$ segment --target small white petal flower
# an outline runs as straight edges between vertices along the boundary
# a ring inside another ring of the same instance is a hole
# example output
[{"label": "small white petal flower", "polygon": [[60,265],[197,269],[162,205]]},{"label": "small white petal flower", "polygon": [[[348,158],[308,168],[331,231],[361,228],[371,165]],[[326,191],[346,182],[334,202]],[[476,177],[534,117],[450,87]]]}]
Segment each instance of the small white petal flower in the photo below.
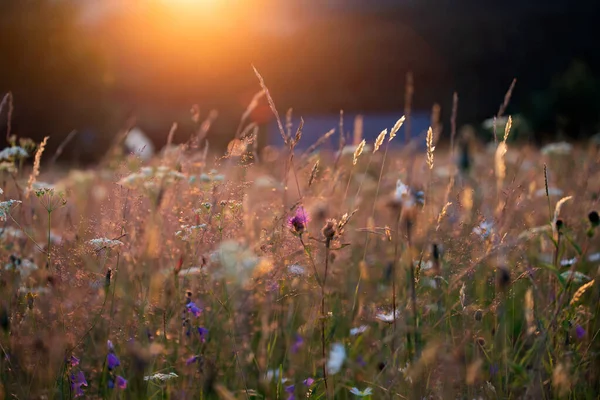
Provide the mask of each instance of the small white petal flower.
[{"label": "small white petal flower", "polygon": [[578,271],[564,271],[560,276],[565,280],[571,279],[573,283],[581,283],[585,281],[590,281],[591,279],[590,277]]},{"label": "small white petal flower", "polygon": [[290,274],[298,276],[304,275],[305,273],[305,268],[297,264],[292,264],[287,267]]},{"label": "small white petal flower", "polygon": [[346,356],[346,351],[344,345],[340,343],[334,343],[330,352],[328,361],[327,362],[327,372],[332,375],[338,373],[341,369],[344,363]]},{"label": "small white petal flower", "polygon": [[355,328],[350,329],[350,334],[351,336],[355,336],[363,333],[367,331],[369,326],[363,325],[360,326]]},{"label": "small white petal flower", "polygon": [[578,261],[577,257],[574,257],[570,259],[565,259],[560,261],[561,266],[566,267],[572,266],[574,264]]},{"label": "small white petal flower", "polygon": [[165,381],[179,377],[178,376],[178,375],[172,372],[171,372],[167,374],[160,373],[156,373],[152,375],[146,376],[144,377],[144,381]]},{"label": "small white petal flower", "polygon": [[8,215],[10,210],[14,205],[22,203],[20,200],[6,200],[8,201],[4,201],[0,202],[0,221],[6,221]]},{"label": "small white petal flower", "polygon": [[88,241],[88,243],[94,246],[98,250],[104,248],[111,248],[119,246],[122,246],[123,244],[124,243],[119,240],[115,240],[107,238],[95,238],[97,239],[92,239]]},{"label": "small white petal flower", "polygon": [[355,387],[354,387],[350,389],[350,391],[351,393],[359,397],[366,397],[372,395],[372,388],[368,387],[362,391]]},{"label": "small white petal flower", "polygon": [[22,279],[28,277],[33,271],[38,270],[38,266],[30,260],[26,259],[22,260],[18,259],[13,262],[7,263],[4,267],[5,270],[14,270],[18,271]]},{"label": "small white petal flower", "polygon": [[572,145],[566,142],[560,142],[556,143],[551,143],[541,148],[541,153],[545,155],[569,155],[572,151]]},{"label": "small white petal flower", "polygon": [[0,151],[0,160],[12,159],[13,158],[24,158],[28,157],[28,154],[26,150],[19,146],[11,146],[13,147],[8,147]]},{"label": "small white petal flower", "polygon": [[588,259],[590,262],[595,262],[600,261],[600,252],[597,253],[589,254]]},{"label": "small white petal flower", "polygon": [[483,220],[479,225],[474,228],[472,232],[478,236],[483,239],[487,239],[494,231],[494,223]]},{"label": "small white petal flower", "polygon": [[390,323],[394,321],[394,319],[398,319],[400,315],[400,311],[396,309],[395,318],[392,312],[386,313],[380,313],[376,314],[376,319],[380,320],[381,321]]}]

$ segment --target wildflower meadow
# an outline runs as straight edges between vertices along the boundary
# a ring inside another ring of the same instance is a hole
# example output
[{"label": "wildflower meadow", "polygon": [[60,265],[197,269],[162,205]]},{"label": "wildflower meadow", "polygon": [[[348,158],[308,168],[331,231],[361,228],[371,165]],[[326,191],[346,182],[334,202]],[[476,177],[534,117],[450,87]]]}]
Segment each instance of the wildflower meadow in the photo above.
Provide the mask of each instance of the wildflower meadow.
[{"label": "wildflower meadow", "polygon": [[[497,114],[493,139],[488,146],[456,127],[456,106],[449,125],[433,118],[429,131],[407,142],[403,133],[410,116],[400,112],[395,126],[383,126],[375,142],[367,143],[345,118],[315,143],[304,143],[302,124],[291,124],[292,111],[283,114],[257,70],[261,90],[249,106],[225,153],[210,147],[212,114],[200,115],[196,132],[187,143],[173,144],[174,127],[154,149],[125,145],[129,131],[121,132],[104,159],[91,169],[72,169],[60,164],[60,155],[44,150],[51,137],[39,143],[7,132],[8,147],[0,151],[0,399],[355,399],[599,399],[600,387],[600,328],[599,243],[600,147],[596,144],[555,142],[539,150],[511,138],[512,117]],[[276,119],[283,146],[260,146],[259,127],[247,119],[258,100],[267,100]]]}]

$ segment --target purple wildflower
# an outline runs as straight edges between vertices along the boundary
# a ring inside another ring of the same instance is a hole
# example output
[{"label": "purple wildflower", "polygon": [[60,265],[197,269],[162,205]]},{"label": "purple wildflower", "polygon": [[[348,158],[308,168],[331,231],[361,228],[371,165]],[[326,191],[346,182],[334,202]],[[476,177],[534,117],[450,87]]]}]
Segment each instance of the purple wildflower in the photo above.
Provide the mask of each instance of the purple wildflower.
[{"label": "purple wildflower", "polygon": [[313,385],[315,381],[312,377],[309,377],[303,381],[304,385],[308,387],[312,386]]},{"label": "purple wildflower", "polygon": [[81,387],[83,386],[87,387],[89,385],[88,384],[85,378],[83,371],[79,371],[77,375],[71,374],[71,389],[75,391],[75,397],[79,397],[84,395],[84,393]]},{"label": "purple wildflower", "polygon": [[209,330],[203,327],[198,327],[198,334],[199,332],[201,342],[205,342],[206,341],[206,337],[208,334]]},{"label": "purple wildflower", "polygon": [[109,372],[110,371],[115,368],[115,367],[120,366],[120,362],[118,358],[114,353],[115,352],[110,352],[107,357],[107,363]]},{"label": "purple wildflower", "polygon": [[69,362],[73,368],[74,367],[76,366],[80,363],[80,359],[72,355],[69,360]]},{"label": "purple wildflower", "polygon": [[584,328],[580,325],[578,324],[576,327],[576,334],[577,338],[581,340],[582,339],[585,337],[586,332]]},{"label": "purple wildflower", "polygon": [[367,364],[361,355],[358,355],[357,360],[356,358],[356,362],[362,367],[365,367]]},{"label": "purple wildflower", "polygon": [[286,386],[285,389],[286,393],[288,393],[288,395],[287,400],[294,400],[295,398],[294,393],[295,389],[295,385],[291,384],[293,385]]},{"label": "purple wildflower", "polygon": [[302,346],[304,342],[303,337],[297,334],[294,342],[291,348],[292,353],[297,353],[298,351]]},{"label": "purple wildflower", "polygon": [[490,365],[490,374],[492,377],[496,375],[499,371],[499,368],[497,364],[494,364]]},{"label": "purple wildflower", "polygon": [[195,303],[190,301],[186,306],[187,310],[197,317],[199,317],[202,311],[202,309],[198,307]]},{"label": "purple wildflower", "polygon": [[193,355],[195,356],[192,356],[186,360],[186,365],[191,365],[191,364],[196,362],[199,358],[199,356],[197,355]]},{"label": "purple wildflower", "polygon": [[107,343],[108,349],[111,353],[112,352],[114,351],[114,347],[112,342],[111,340],[107,340]]},{"label": "purple wildflower", "polygon": [[127,385],[127,380],[125,379],[121,376],[117,376],[116,379],[116,386],[120,389],[126,389]]},{"label": "purple wildflower", "polygon": [[307,224],[310,220],[308,214],[302,206],[297,208],[295,215],[288,220],[288,224],[291,229],[294,233],[299,235],[303,234],[306,229]]}]

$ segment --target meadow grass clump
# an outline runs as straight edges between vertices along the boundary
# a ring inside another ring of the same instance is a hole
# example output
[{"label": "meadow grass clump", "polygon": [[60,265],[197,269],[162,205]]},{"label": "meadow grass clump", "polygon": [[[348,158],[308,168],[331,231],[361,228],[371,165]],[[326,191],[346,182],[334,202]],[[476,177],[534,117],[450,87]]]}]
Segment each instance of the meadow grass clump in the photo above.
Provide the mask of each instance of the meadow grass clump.
[{"label": "meadow grass clump", "polygon": [[[286,147],[268,154],[255,148],[256,132],[243,117],[234,143],[225,156],[209,152],[211,113],[198,136],[144,163],[138,156],[111,152],[111,159],[90,170],[43,169],[42,148],[11,146],[0,153],[11,168],[3,168],[0,197],[0,398],[122,398],[231,399],[470,398],[596,398],[599,392],[600,312],[598,219],[599,153],[561,144],[544,152],[510,147],[505,139],[490,150],[479,150],[468,133],[459,138],[457,157],[437,144],[438,125],[422,141],[429,151],[421,154],[388,146],[406,121],[401,115],[394,127],[383,127],[375,143],[362,142],[350,152],[344,152],[345,138],[334,155],[319,148],[334,134],[329,131],[303,154],[295,150],[302,137],[302,125],[294,132],[289,111],[286,124],[278,123]],[[260,76],[263,95],[275,112],[275,104]],[[32,174],[22,161],[36,155]],[[572,172],[585,170],[585,180]],[[369,145],[374,152],[362,154]]]}]

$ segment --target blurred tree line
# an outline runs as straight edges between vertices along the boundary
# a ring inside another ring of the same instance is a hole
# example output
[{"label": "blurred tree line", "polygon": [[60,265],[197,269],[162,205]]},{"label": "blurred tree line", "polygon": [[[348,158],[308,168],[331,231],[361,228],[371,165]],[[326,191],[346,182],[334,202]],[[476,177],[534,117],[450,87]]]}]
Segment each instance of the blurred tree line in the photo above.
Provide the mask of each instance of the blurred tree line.
[{"label": "blurred tree line", "polygon": [[[382,16],[364,18],[360,15],[322,21],[293,36],[272,38],[268,41],[248,40],[261,43],[260,51],[252,52],[253,46],[242,46],[231,62],[237,69],[225,64],[217,71],[205,62],[200,70],[200,60],[207,57],[200,46],[194,53],[200,54],[186,64],[172,52],[165,65],[180,68],[167,71],[153,65],[154,60],[136,59],[126,72],[120,67],[135,57],[98,38],[80,22],[78,2],[65,0],[2,0],[0,4],[0,97],[12,91],[14,103],[12,122],[13,133],[38,139],[50,134],[49,152],[72,130],[80,132],[66,151],[66,158],[77,156],[88,159],[101,155],[127,117],[126,105],[139,105],[139,115],[149,115],[165,136],[176,110],[181,111],[177,119],[189,121],[190,98],[200,94],[206,98],[218,98],[219,117],[214,127],[229,138],[229,127],[220,120],[231,120],[235,126],[243,109],[235,100],[235,90],[259,90],[249,62],[256,62],[276,98],[281,114],[289,106],[298,107],[296,113],[337,112],[341,107],[350,112],[403,110],[403,78],[407,68],[415,72],[415,107],[425,108],[443,98],[450,99],[453,90],[459,90],[459,123],[477,123],[495,112],[489,105],[502,102],[496,89],[510,83],[504,76],[513,74],[512,69],[518,67],[525,76],[519,79],[508,113],[521,113],[527,124],[530,139],[540,142],[557,134],[565,138],[581,139],[600,131],[600,83],[597,71],[582,61],[575,61],[567,68],[555,61],[553,54],[548,54],[547,70],[556,70],[554,79],[536,88],[526,84],[537,67],[526,64],[533,58],[539,63],[539,54],[526,55],[538,38],[528,38],[527,24],[509,27],[514,41],[507,46],[496,28],[475,38],[472,32],[482,28],[462,13],[459,20],[444,25],[447,15],[439,15],[440,23],[426,25],[429,13],[411,15],[400,29],[395,17],[382,26],[379,21]],[[7,111],[6,106],[0,115],[0,139],[5,137]],[[452,78],[436,67],[439,58],[445,60],[453,74]],[[236,84],[225,88],[232,77],[217,74],[228,68],[235,73]],[[416,33],[407,28],[411,20],[426,26]],[[426,36],[416,47],[409,47],[412,40],[420,37],[420,31]],[[149,82],[164,74],[162,87]],[[375,61],[389,55],[390,67]],[[197,71],[211,72],[209,79],[201,73],[189,81]],[[107,72],[116,65],[118,79]],[[213,51],[215,60],[222,54],[217,46]],[[517,21],[519,17],[508,12],[506,18]],[[191,72],[187,75],[172,73],[179,70]],[[159,147],[164,142],[162,136],[155,141]],[[592,37],[582,36],[576,40],[589,41]],[[423,50],[421,44],[431,44],[429,50]],[[157,38],[149,33],[140,39]],[[490,51],[489,40],[498,46]],[[561,61],[572,53],[561,53]],[[517,60],[512,64],[505,65],[505,60]],[[558,31],[554,40],[564,36]],[[339,53],[328,54],[333,49],[339,49]],[[443,103],[443,110],[451,109]]]},{"label": "blurred tree line", "polygon": [[[0,97],[11,91],[13,99],[12,134],[37,138],[50,135],[49,150],[58,146],[71,130],[79,129],[78,146],[72,143],[70,149],[77,147],[85,153],[86,140],[92,140],[86,133],[86,129],[104,133],[111,123],[111,107],[108,87],[105,83],[105,60],[101,51],[86,34],[78,22],[76,4],[66,1],[31,0],[2,0],[0,6]],[[0,136],[4,141],[6,125],[7,106],[0,116]],[[93,141],[102,140],[102,135],[96,135]]]}]

